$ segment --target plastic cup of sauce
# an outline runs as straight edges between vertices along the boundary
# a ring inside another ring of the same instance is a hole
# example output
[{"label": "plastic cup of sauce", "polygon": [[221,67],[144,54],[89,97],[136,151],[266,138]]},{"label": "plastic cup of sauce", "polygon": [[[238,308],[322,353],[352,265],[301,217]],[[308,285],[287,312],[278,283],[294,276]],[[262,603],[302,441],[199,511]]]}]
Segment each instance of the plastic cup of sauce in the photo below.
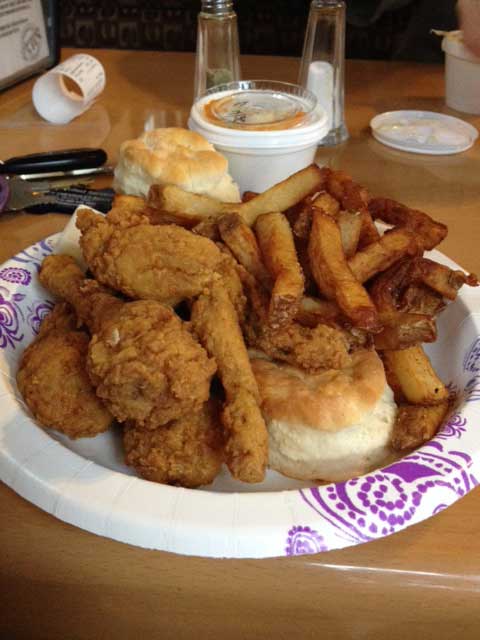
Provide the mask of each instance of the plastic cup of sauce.
[{"label": "plastic cup of sauce", "polygon": [[317,146],[329,129],[327,113],[318,104],[315,94],[297,85],[263,80],[238,81],[216,86],[199,96],[192,107],[188,124],[189,128],[205,137],[228,160],[230,173],[238,184],[242,193],[247,190],[261,192],[284,179],[295,172],[314,162]]}]

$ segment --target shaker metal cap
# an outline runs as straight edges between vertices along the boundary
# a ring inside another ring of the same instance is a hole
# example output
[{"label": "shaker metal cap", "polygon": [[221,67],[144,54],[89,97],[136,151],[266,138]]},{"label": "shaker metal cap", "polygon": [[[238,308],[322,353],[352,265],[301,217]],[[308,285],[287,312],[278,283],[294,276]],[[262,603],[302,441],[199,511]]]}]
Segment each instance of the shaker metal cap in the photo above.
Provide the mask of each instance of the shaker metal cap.
[{"label": "shaker metal cap", "polygon": [[221,15],[233,11],[233,0],[202,0],[201,12],[208,13],[216,15]]}]

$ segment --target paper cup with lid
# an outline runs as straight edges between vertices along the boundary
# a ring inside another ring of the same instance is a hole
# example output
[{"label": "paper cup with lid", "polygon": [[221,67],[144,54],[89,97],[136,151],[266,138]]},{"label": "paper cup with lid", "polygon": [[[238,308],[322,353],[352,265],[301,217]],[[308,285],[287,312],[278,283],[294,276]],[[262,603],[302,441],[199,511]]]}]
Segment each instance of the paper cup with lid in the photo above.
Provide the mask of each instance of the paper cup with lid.
[{"label": "paper cup with lid", "polygon": [[447,106],[462,112],[473,114],[480,114],[480,58],[471,53],[464,45],[461,31],[453,31],[445,34],[442,41],[442,48],[445,53],[445,94]]},{"label": "paper cup with lid", "polygon": [[228,160],[230,172],[242,191],[263,191],[313,162],[318,145],[329,129],[327,113],[318,104],[314,94],[298,85],[264,80],[234,82],[214,87],[199,97],[192,106],[188,127],[205,137]]}]

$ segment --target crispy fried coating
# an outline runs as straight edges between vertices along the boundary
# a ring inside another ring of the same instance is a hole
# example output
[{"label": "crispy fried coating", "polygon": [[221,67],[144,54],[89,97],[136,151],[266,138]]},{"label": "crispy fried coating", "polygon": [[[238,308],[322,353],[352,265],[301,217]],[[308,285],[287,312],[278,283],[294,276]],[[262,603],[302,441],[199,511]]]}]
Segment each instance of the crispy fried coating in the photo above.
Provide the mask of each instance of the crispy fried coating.
[{"label": "crispy fried coating", "polygon": [[221,286],[215,285],[208,293],[201,296],[193,303],[191,320],[193,328],[209,353],[216,360],[221,381],[225,391],[226,399],[222,417],[226,435],[226,462],[233,476],[245,482],[260,482],[264,477],[267,460],[268,433],[259,406],[259,393],[257,384],[253,374],[245,345],[238,322],[238,318],[227,294]]},{"label": "crispy fried coating", "polygon": [[46,319],[42,326],[38,337],[23,353],[17,375],[18,387],[27,405],[36,419],[44,426],[57,430],[72,438],[91,437],[107,430],[113,421],[113,417],[97,396],[87,373],[86,365],[89,337],[85,332],[73,330],[77,322],[74,313],[66,304],[59,304]]},{"label": "crispy fried coating", "polygon": [[117,419],[122,422],[132,418],[140,428],[151,429],[200,409],[209,396],[210,381],[216,368],[214,361],[209,359],[205,351],[188,330],[186,326],[170,308],[155,301],[143,300],[125,303],[110,294],[94,281],[83,280],[83,275],[71,259],[65,256],[50,256],[44,260],[40,274],[40,281],[55,294],[65,298],[76,307],[81,318],[87,323],[93,334],[88,350],[87,369],[98,395]]},{"label": "crispy fried coating", "polygon": [[386,198],[372,198],[368,205],[370,213],[374,219],[380,219],[387,223],[401,228],[405,227],[414,233],[417,241],[420,246],[425,249],[430,250],[439,244],[446,236],[448,232],[447,226],[434,220],[424,212],[413,209],[392,199]]},{"label": "crispy fried coating", "polygon": [[214,280],[220,280],[228,289],[236,307],[242,307],[241,287],[225,256],[212,241],[175,225],[154,225],[146,223],[135,224],[124,228],[109,222],[108,218],[83,209],[77,216],[77,225],[82,233],[80,242],[87,265],[99,282],[135,299],[153,299],[173,306],[184,300],[199,296]]},{"label": "crispy fried coating", "polygon": [[155,482],[192,488],[210,484],[219,473],[223,460],[223,439],[218,412],[218,408],[215,402],[209,401],[198,411],[153,430],[148,431],[136,428],[135,423],[127,423],[123,438],[126,463],[134,468],[142,477]]},{"label": "crispy fried coating", "polygon": [[104,322],[99,332],[93,336],[90,344],[87,364],[89,373],[98,395],[104,400],[119,421],[124,421],[129,418],[135,419],[140,428],[151,429],[198,410],[208,398],[211,378],[216,369],[214,361],[208,359],[204,350],[196,341],[179,318],[168,308],[154,301],[145,301],[125,303],[113,318]]},{"label": "crispy fried coating", "polygon": [[267,320],[268,298],[265,292],[250,278],[245,278],[245,283],[251,305],[243,327],[246,341],[249,347],[261,350],[273,359],[288,363],[310,371],[326,368],[340,369],[346,367],[350,362],[349,352],[351,345],[347,332],[330,324],[318,324],[312,327],[305,326],[295,321],[284,327],[272,329]]}]

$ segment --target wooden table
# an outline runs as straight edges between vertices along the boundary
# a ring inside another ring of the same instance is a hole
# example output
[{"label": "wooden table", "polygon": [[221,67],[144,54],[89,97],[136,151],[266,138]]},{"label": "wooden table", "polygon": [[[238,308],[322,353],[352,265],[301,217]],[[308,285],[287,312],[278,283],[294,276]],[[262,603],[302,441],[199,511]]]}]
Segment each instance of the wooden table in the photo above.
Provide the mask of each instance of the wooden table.
[{"label": "wooden table", "polygon": [[[0,489],[0,638],[88,639],[145,637],[172,638],[318,638],[327,633],[326,638],[477,638],[480,619],[480,490],[476,490],[434,518],[382,540],[344,550],[316,555],[254,561],[202,559],[144,550],[95,536],[66,524],[39,510],[2,485]],[[442,250],[469,270],[480,272],[479,230],[480,206],[480,145],[460,155],[438,157],[418,156],[387,149],[372,139],[367,124],[376,113],[399,108],[418,108],[444,112],[442,67],[417,64],[351,61],[347,64],[346,118],[351,137],[344,146],[319,152],[319,160],[348,171],[375,194],[391,196],[428,212],[451,227]],[[79,119],[61,128],[42,122],[35,114],[30,101],[32,82],[25,83],[0,95],[0,158],[34,151],[79,146],[103,146],[114,163],[120,142],[141,133],[145,120],[151,116],[157,126],[185,124],[192,96],[193,58],[190,54],[117,51],[91,51],[105,65],[108,85],[97,103]],[[63,227],[66,216],[3,215],[0,222],[0,263],[21,249]],[[298,60],[247,56],[242,60],[244,76],[295,81]],[[455,113],[479,127],[480,119]]]}]

